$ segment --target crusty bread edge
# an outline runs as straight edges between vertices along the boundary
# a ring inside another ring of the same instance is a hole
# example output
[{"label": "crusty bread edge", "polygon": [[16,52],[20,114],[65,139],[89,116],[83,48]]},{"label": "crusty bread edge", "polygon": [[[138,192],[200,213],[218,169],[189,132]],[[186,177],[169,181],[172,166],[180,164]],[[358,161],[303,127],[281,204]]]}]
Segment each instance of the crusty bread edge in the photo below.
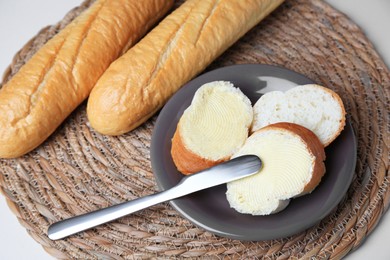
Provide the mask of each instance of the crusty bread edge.
[{"label": "crusty bread edge", "polygon": [[172,139],[171,155],[175,165],[180,172],[186,175],[200,171],[211,167],[218,164],[226,161],[230,159],[230,156],[216,161],[207,159],[200,156],[187,149],[184,143],[180,133],[180,121]]},{"label": "crusty bread edge", "polygon": [[324,147],[326,147],[330,144],[339,136],[341,132],[344,128],[346,124],[346,112],[343,101],[342,100],[338,94],[334,91],[330,89],[320,85],[316,84],[307,84],[309,85],[313,85],[317,87],[321,88],[326,92],[328,92],[338,103],[342,111],[342,117],[340,122],[339,123],[339,127],[332,137],[333,138],[328,139],[328,142],[324,143]]},{"label": "crusty bread edge", "polygon": [[326,147],[332,143],[340,134],[343,129],[344,129],[346,122],[346,112],[343,101],[337,93],[331,89],[328,88],[321,85],[315,84],[305,84],[305,86],[311,86],[322,89],[324,91],[328,93],[332,96],[332,98],[336,100],[338,104],[342,111],[342,115],[341,120],[339,123],[339,127],[338,129],[331,138],[328,139],[326,143],[323,144],[324,147]]},{"label": "crusty bread edge", "polygon": [[283,122],[271,124],[260,129],[257,131],[261,131],[267,129],[276,129],[286,131],[286,130],[294,134],[302,140],[306,145],[307,150],[315,157],[312,174],[310,181],[305,185],[301,193],[296,196],[301,196],[311,192],[315,189],[320,182],[325,173],[325,165],[324,163],[326,156],[323,144],[321,142],[317,136],[310,130],[300,125],[293,123]]}]

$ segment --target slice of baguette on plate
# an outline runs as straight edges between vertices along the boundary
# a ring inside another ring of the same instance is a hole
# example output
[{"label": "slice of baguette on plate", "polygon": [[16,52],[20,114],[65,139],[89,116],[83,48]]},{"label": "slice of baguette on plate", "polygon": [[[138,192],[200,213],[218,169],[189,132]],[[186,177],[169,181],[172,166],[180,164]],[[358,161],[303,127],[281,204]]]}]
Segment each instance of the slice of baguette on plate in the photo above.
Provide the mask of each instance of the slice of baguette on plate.
[{"label": "slice of baguette on plate", "polygon": [[267,125],[279,122],[289,122],[301,125],[309,129],[315,133],[322,142],[324,146],[328,146],[338,136],[345,126],[345,111],[343,103],[340,97],[334,91],[316,84],[308,84],[295,87],[285,92],[277,91],[268,92],[261,97],[254,105],[254,120],[251,132],[254,132]]},{"label": "slice of baguette on plate", "polygon": [[171,155],[178,170],[184,174],[194,173],[229,159],[246,141],[253,118],[253,112],[250,100],[237,88],[233,86],[230,82],[222,81],[215,81],[202,85],[195,94],[191,104],[184,112],[180,119],[172,141]]},{"label": "slice of baguette on plate", "polygon": [[324,148],[317,136],[311,131],[304,127],[293,123],[276,123],[265,127],[257,131],[250,136],[240,150],[234,154],[232,158],[248,154],[253,154],[259,156],[263,163],[263,168],[256,174],[252,176],[232,182],[228,183],[226,195],[230,206],[241,213],[256,215],[267,215],[276,213],[282,210],[288,205],[291,198],[297,197],[311,192],[320,182],[325,172],[325,153]]}]

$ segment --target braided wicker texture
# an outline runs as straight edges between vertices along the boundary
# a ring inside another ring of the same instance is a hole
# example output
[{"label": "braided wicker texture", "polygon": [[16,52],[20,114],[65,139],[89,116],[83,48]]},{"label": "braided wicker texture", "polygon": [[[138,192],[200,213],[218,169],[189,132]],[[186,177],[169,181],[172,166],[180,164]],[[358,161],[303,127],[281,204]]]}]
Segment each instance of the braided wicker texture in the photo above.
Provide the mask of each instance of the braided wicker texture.
[{"label": "braided wicker texture", "polygon": [[[84,104],[79,107],[43,145],[21,158],[0,161],[0,186],[2,194],[6,197],[9,207],[29,234],[50,254],[57,258],[79,258],[83,259],[110,258],[116,259],[185,257],[220,258],[244,258],[295,259],[300,258],[339,259],[361,244],[364,239],[375,227],[389,205],[389,116],[390,72],[360,29],[345,16],[320,0],[287,1],[214,62],[208,69],[240,63],[263,63],[280,65],[301,73],[323,85],[333,89],[342,97],[357,137],[358,147],[357,161],[354,179],[343,201],[324,219],[317,225],[301,233],[290,237],[260,242],[244,242],[219,237],[198,228],[182,217],[167,203],[158,205],[86,232],[58,241],[51,241],[46,234],[48,225],[62,219],[156,192],[156,186],[150,163],[150,140],[156,117],[130,133],[117,137],[102,136],[88,126]],[[30,58],[32,54],[83,10],[93,1],[85,1],[82,5],[72,10],[57,24],[43,29],[17,53],[9,68],[4,75],[4,83]]]}]

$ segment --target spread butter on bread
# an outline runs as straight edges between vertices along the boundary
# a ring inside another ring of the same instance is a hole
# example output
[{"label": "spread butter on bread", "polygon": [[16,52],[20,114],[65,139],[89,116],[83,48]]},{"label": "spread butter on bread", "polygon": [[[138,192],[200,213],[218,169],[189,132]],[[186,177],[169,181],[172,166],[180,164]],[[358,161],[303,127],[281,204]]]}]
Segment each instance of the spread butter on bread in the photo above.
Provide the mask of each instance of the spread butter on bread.
[{"label": "spread butter on bread", "polygon": [[171,96],[183,85],[203,70],[235,42],[284,1],[282,0],[231,0],[227,1],[211,0],[187,0],[168,16],[136,45],[112,64],[99,80],[90,95],[87,107],[87,113],[90,124],[98,132],[109,135],[118,135],[128,132],[143,123],[162,107]]},{"label": "spread butter on bread", "polygon": [[226,195],[230,206],[241,213],[255,215],[267,215],[279,212],[285,208],[289,203],[290,199],[309,193],[319,184],[325,172],[325,167],[324,163],[325,157],[324,147],[318,138],[313,132],[302,126],[291,123],[276,123],[262,128],[251,135],[239,151],[234,154],[232,158],[248,154],[253,154],[258,156],[262,159],[263,167],[259,172],[252,176],[228,183]]},{"label": "spread butter on bread", "polygon": [[225,81],[215,81],[203,85],[196,91],[191,104],[184,112],[180,119],[176,130],[172,140],[171,154],[174,162],[180,172],[187,174],[194,173],[227,160],[243,145],[248,136],[249,129],[253,119],[253,112],[251,102],[238,88],[234,87],[232,83]]},{"label": "spread butter on bread", "polygon": [[38,50],[32,57],[0,90],[0,157],[5,158],[18,157],[30,151],[45,141],[75,108],[85,100],[98,79],[112,62],[120,55],[137,42],[173,5],[173,0],[150,0],[146,1],[132,0],[98,0],[82,13]]},{"label": "spread butter on bread", "polygon": [[270,124],[281,122],[289,122],[301,125],[313,131],[320,139],[324,146],[328,146],[338,136],[345,126],[345,109],[342,101],[338,94],[330,89],[314,84],[307,84],[294,87],[285,92],[277,91],[269,92],[261,96],[254,106],[254,120],[252,128],[252,132]]}]

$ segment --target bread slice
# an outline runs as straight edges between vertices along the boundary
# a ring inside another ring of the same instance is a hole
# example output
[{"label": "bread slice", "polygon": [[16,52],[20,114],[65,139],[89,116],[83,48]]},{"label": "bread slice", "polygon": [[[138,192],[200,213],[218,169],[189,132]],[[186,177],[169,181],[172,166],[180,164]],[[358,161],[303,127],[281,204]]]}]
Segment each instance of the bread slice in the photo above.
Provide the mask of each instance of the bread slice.
[{"label": "bread slice", "polygon": [[172,140],[172,145],[171,152],[173,160],[179,171],[185,174],[194,173],[229,159],[244,143],[248,136],[249,128],[253,119],[253,111],[250,100],[237,88],[232,83],[225,81],[215,81],[202,85],[195,94],[191,104],[184,112],[179,121],[176,131]]},{"label": "bread slice", "polygon": [[291,123],[277,123],[265,127],[257,131],[250,136],[240,150],[234,154],[232,158],[248,154],[254,154],[260,157],[263,163],[263,168],[256,174],[252,176],[232,182],[228,183],[226,195],[230,206],[241,213],[256,215],[267,215],[281,211],[288,205],[291,198],[297,197],[311,192],[319,183],[325,172],[325,164],[324,166],[325,155],[324,148],[320,141],[313,132],[302,126]]},{"label": "bread slice", "polygon": [[329,145],[340,133],[343,129],[345,125],[345,111],[343,103],[340,97],[333,91],[319,85],[309,84],[295,87],[285,92],[275,91],[264,94],[254,105],[254,120],[251,132],[254,132],[267,125],[279,122],[289,122],[301,125],[309,129],[314,132],[325,146]]}]

